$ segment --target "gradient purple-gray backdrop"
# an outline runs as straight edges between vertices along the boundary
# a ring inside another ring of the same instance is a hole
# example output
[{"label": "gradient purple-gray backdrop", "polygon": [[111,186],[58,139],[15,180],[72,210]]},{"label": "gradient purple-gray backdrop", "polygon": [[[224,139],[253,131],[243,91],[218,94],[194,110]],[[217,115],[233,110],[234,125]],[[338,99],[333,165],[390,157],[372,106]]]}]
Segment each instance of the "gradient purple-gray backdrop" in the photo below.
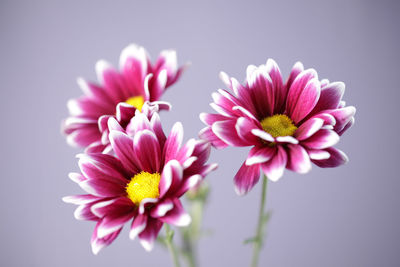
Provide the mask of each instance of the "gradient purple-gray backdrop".
[{"label": "gradient purple-gray backdrop", "polygon": [[[83,192],[67,178],[67,173],[79,169],[74,155],[82,150],[68,147],[60,133],[60,121],[67,116],[66,100],[82,94],[75,82],[77,75],[95,80],[94,63],[102,57],[117,65],[120,50],[133,41],[145,46],[154,58],[164,48],[176,48],[180,63],[191,61],[192,65],[179,82],[168,90],[164,99],[173,103],[173,111],[161,115],[167,132],[177,119],[185,125],[185,139],[194,137],[203,126],[197,115],[203,111],[210,111],[211,92],[223,86],[217,75],[222,70],[243,81],[247,64],[263,64],[269,56],[277,61],[285,77],[296,60],[301,60],[305,66],[317,69],[320,77],[346,82],[345,101],[357,107],[355,126],[344,135],[338,146],[351,158],[347,165],[334,169],[320,169],[315,166],[309,174],[301,175],[286,171],[282,179],[268,187],[268,208],[273,211],[266,243],[261,255],[261,266],[400,266],[400,178],[398,174],[399,160],[399,48],[400,4],[395,1],[316,1],[310,2],[222,1],[79,1],[0,1],[1,148],[0,213],[0,266],[173,266],[168,253],[158,246],[149,254],[136,241],[130,241],[126,228],[114,243],[96,256],[92,255],[89,242],[94,225],[90,222],[76,221],[73,217],[74,206],[62,203],[61,196]],[[239,197],[234,194],[232,179],[249,149],[228,149],[212,152],[211,161],[220,163],[219,169],[207,178],[212,187],[211,198],[205,214],[205,227],[212,229],[214,235],[203,238],[200,245],[201,266],[248,266],[252,247],[242,245],[242,241],[254,233],[259,200],[260,184],[247,196]]]}]

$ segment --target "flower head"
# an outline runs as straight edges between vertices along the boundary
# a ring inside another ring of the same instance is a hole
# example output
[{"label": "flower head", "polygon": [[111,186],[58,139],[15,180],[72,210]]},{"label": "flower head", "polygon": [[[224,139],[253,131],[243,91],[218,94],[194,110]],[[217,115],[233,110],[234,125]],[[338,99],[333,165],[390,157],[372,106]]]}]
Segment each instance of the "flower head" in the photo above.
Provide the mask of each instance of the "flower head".
[{"label": "flower head", "polygon": [[[151,64],[150,59],[146,51],[143,47],[131,44],[122,51],[120,58],[119,71],[103,60],[98,61],[96,65],[96,71],[99,83],[93,83],[78,77],[78,84],[83,91],[84,95],[75,99],[71,99],[68,103],[68,107],[70,115],[63,123],[62,130],[67,136],[67,142],[75,146],[86,147],[92,144],[108,144],[108,131],[104,125],[104,121],[108,121],[108,117],[115,116],[118,122],[124,127],[128,124],[130,119],[135,113],[136,109],[141,110],[144,102],[149,101],[151,102],[159,100],[166,89],[178,80],[184,68],[182,67],[178,68],[177,61],[176,52],[172,50],[165,50],[161,52],[155,64]],[[164,102],[159,102],[160,109],[169,109],[170,105]]]},{"label": "flower head", "polygon": [[83,154],[79,155],[79,165],[81,172],[70,174],[70,178],[86,191],[86,195],[69,196],[64,198],[65,202],[79,205],[75,212],[75,218],[85,220],[92,220],[97,222],[91,241],[93,253],[97,254],[102,248],[110,244],[118,235],[125,223],[131,220],[130,239],[138,236],[145,250],[151,250],[155,239],[164,223],[180,226],[187,226],[190,222],[190,217],[184,210],[179,198],[188,190],[196,186],[208,173],[216,168],[215,164],[206,165],[210,151],[210,144],[203,140],[192,139],[182,146],[183,128],[179,122],[174,125],[169,136],[165,136],[157,112],[149,116],[138,111],[125,131],[114,117],[109,118],[110,143],[116,156],[99,153]]},{"label": "flower head", "polygon": [[311,69],[304,70],[303,65],[299,62],[295,64],[285,84],[275,60],[269,59],[266,64],[258,67],[252,65],[248,66],[246,82],[242,85],[235,79],[222,72],[220,76],[224,83],[232,90],[233,94],[225,90],[219,90],[212,95],[214,102],[210,104],[219,114],[213,114],[201,113],[200,118],[207,126],[200,133],[201,137],[212,142],[213,146],[220,148],[228,146],[252,146],[247,158],[235,176],[234,180],[236,191],[240,194],[246,194],[259,180],[260,169],[271,180],[276,181],[282,176],[285,168],[300,173],[307,173],[311,168],[311,162],[321,167],[335,167],[346,162],[347,158],[343,152],[333,147],[338,142],[340,137],[354,122],[355,107],[346,106],[342,98],[345,88],[344,82],[331,82],[325,79],[320,81],[315,70]]}]

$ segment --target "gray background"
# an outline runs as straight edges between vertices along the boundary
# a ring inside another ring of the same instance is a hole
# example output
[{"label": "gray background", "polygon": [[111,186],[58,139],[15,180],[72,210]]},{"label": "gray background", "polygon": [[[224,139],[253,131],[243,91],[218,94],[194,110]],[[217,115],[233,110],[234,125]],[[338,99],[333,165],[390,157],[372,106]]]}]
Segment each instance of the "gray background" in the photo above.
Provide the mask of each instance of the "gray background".
[{"label": "gray background", "polygon": [[[345,101],[357,107],[356,125],[344,135],[338,146],[348,154],[350,163],[337,169],[320,169],[316,167],[306,176],[286,171],[282,180],[269,186],[267,207],[274,212],[268,228],[267,241],[261,255],[261,266],[400,266],[399,177],[397,173],[399,158],[399,121],[398,117],[399,89],[399,2],[377,1],[286,2],[224,1],[10,1],[1,0],[0,5],[1,158],[0,201],[0,266],[172,266],[168,253],[158,246],[150,253],[146,253],[135,240],[130,242],[126,228],[114,243],[96,256],[92,255],[89,242],[94,223],[75,221],[73,214],[74,206],[62,203],[61,196],[83,192],[66,177],[68,172],[78,170],[75,154],[81,150],[68,147],[60,133],[60,121],[67,116],[66,100],[82,94],[75,82],[77,75],[95,80],[94,63],[102,57],[117,65],[120,51],[133,41],[146,47],[153,58],[164,48],[176,48],[180,63],[191,61],[192,65],[179,82],[166,93],[164,99],[173,103],[173,111],[161,114],[167,133],[175,120],[183,121],[186,139],[194,137],[203,126],[197,115],[203,111],[210,112],[211,92],[223,86],[217,75],[221,69],[240,80],[244,79],[247,64],[263,64],[269,56],[277,61],[285,77],[296,60],[301,60],[306,67],[314,67],[322,78],[345,81],[346,85]],[[230,148],[212,153],[211,161],[220,163],[219,169],[207,178],[212,187],[211,199],[205,215],[205,227],[213,230],[213,235],[202,239],[200,249],[202,266],[249,266],[251,247],[242,245],[242,241],[254,233],[260,190],[260,184],[247,196],[239,197],[234,194],[232,179],[249,149]]]}]

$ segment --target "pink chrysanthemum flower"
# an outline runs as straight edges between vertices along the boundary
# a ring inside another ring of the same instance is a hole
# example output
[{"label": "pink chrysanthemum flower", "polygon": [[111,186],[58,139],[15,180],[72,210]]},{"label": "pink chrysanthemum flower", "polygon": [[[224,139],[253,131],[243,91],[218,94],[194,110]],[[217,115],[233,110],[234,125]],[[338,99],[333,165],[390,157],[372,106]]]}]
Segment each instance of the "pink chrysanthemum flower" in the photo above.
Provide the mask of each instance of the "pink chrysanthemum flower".
[{"label": "pink chrysanthemum flower", "polygon": [[131,122],[132,126],[131,132],[132,136],[127,135],[117,121],[113,118],[109,119],[110,140],[115,156],[100,153],[84,154],[79,155],[79,166],[82,173],[71,173],[70,178],[89,194],[84,195],[70,196],[63,198],[65,202],[79,205],[75,212],[76,219],[97,221],[91,240],[93,253],[97,254],[102,248],[110,244],[117,237],[125,223],[132,219],[131,229],[129,235],[132,240],[138,236],[143,247],[150,251],[163,223],[179,226],[187,226],[190,222],[190,216],[185,212],[179,199],[187,190],[196,186],[208,173],[216,168],[216,164],[205,164],[209,157],[210,149],[209,143],[203,140],[192,139],[182,146],[183,130],[181,123],[176,123],[167,139],[162,129],[158,114],[154,113],[149,120],[145,114],[137,112]]},{"label": "pink chrysanthemum flower", "polygon": [[342,99],[345,88],[344,82],[331,82],[325,79],[319,82],[317,72],[313,69],[304,70],[303,65],[299,62],[295,64],[285,84],[275,60],[269,59],[266,64],[258,67],[251,65],[247,68],[247,76],[245,84],[241,85],[235,78],[229,78],[223,71],[220,76],[224,83],[232,90],[234,94],[221,89],[212,95],[215,102],[210,105],[220,114],[211,114],[201,113],[200,118],[207,126],[200,133],[201,137],[210,141],[215,147],[220,148],[228,146],[252,146],[247,158],[235,176],[234,181],[237,194],[245,194],[259,181],[260,169],[271,181],[277,181],[283,174],[285,168],[300,173],[307,173],[311,168],[311,162],[321,167],[335,167],[344,163],[348,160],[343,152],[333,147],[339,140],[339,138],[354,122],[355,107],[350,106],[346,107]]},{"label": "pink chrysanthemum flower", "polygon": [[[119,66],[119,71],[113,68],[110,64],[103,60],[98,61],[96,65],[96,71],[99,84],[86,81],[82,78],[78,78],[78,84],[85,94],[77,99],[71,99],[68,103],[68,107],[70,115],[63,123],[62,130],[67,135],[67,141],[70,145],[82,147],[86,147],[94,143],[97,144],[108,142],[108,132],[106,127],[102,127],[109,116],[115,116],[119,123],[124,127],[128,124],[130,119],[135,113],[136,109],[141,109],[145,101],[155,101],[159,100],[166,89],[177,81],[184,69],[183,67],[178,68],[177,61],[176,52],[172,50],[165,50],[161,52],[155,64],[151,64],[147,51],[143,47],[132,44],[121,51]],[[160,103],[160,109],[168,109],[170,104],[164,103]]]}]

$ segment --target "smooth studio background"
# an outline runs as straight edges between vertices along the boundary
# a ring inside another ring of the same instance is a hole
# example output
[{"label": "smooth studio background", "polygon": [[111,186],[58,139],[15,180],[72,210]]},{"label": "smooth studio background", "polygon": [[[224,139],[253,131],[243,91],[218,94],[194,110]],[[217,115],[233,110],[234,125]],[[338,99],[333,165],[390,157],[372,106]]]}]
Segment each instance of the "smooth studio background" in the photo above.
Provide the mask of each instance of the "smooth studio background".
[{"label": "smooth studio background", "polygon": [[[0,191],[0,266],[173,266],[168,253],[158,246],[150,253],[146,253],[136,240],[130,242],[126,228],[116,241],[97,256],[92,255],[89,242],[94,223],[74,220],[73,215],[74,206],[61,202],[63,196],[82,192],[79,187],[67,178],[68,172],[79,170],[75,155],[82,150],[68,147],[60,131],[60,121],[67,116],[66,100],[82,94],[74,81],[77,76],[95,80],[94,64],[101,57],[117,65],[120,51],[132,41],[145,46],[154,59],[163,48],[177,49],[180,64],[190,60],[192,65],[177,84],[170,88],[163,98],[173,104],[173,111],[161,114],[167,133],[175,121],[181,121],[185,128],[185,139],[196,136],[203,126],[198,117],[199,112],[210,111],[211,93],[224,85],[218,78],[219,71],[223,70],[242,81],[248,64],[264,64],[268,57],[276,59],[285,78],[296,60],[301,60],[305,66],[316,68],[321,78],[344,81],[346,85],[345,101],[357,107],[356,125],[344,135],[338,146],[348,154],[350,163],[334,170],[314,168],[309,174],[301,175],[287,171],[279,182],[269,184],[267,207],[273,211],[265,247],[262,251],[260,266],[400,266],[399,162],[399,121],[398,117],[399,91],[399,1],[378,1],[275,1],[52,1],[0,1],[0,8],[1,168]],[[203,238],[200,244],[201,266],[249,266],[252,247],[242,245],[242,241],[254,233],[259,202],[260,184],[246,197],[235,196],[232,179],[249,149],[229,149],[213,151],[211,161],[220,163],[219,169],[207,178],[212,187],[211,198],[204,217],[205,228],[212,229],[214,235]]]}]

